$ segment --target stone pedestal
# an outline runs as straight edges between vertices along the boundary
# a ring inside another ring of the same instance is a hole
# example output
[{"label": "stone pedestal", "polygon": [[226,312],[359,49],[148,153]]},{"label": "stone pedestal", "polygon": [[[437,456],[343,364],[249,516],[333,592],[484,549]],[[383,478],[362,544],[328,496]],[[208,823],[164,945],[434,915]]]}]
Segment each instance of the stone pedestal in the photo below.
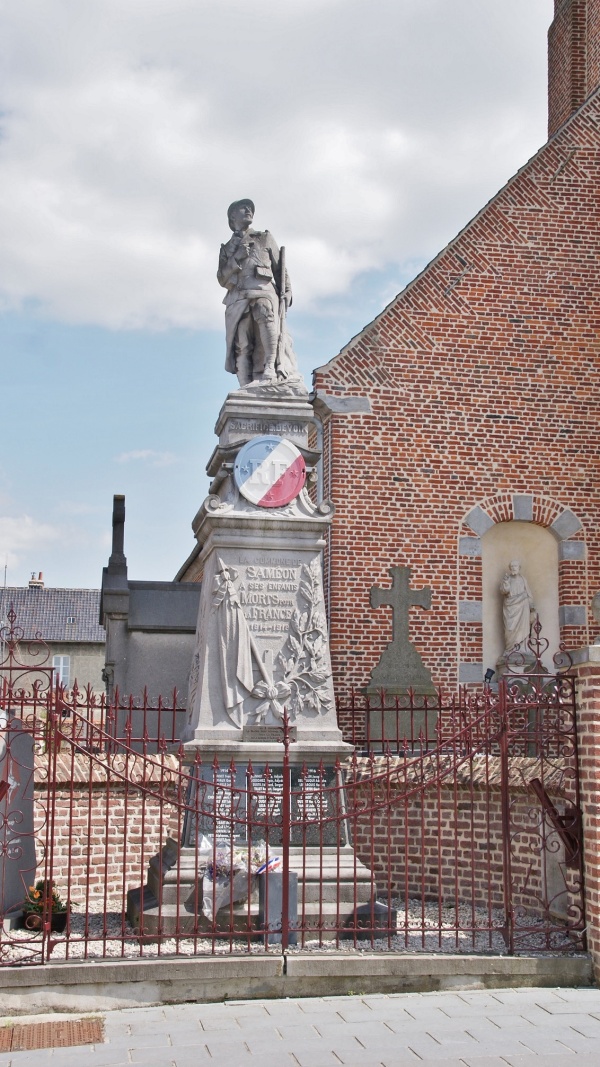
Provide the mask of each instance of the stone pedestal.
[{"label": "stone pedestal", "polygon": [[[290,871],[298,874],[298,908],[304,930],[326,938],[354,917],[355,906],[370,903],[374,891],[371,872],[355,858],[342,811],[330,813],[334,821],[324,825],[318,799],[337,776],[336,765],[353,752],[337,727],[323,591],[321,554],[334,509],[329,503],[315,503],[305,485],[284,507],[253,503],[240,488],[240,451],[249,441],[260,448],[283,439],[292,443],[303,458],[310,484],[320,454],[309,447],[309,428],[315,417],[303,384],[269,385],[255,383],[228,396],[215,426],[219,441],[207,468],[212,478],[210,493],[192,523],[199,547],[179,574],[185,580],[202,580],[196,637],[182,742],[198,783],[191,786],[187,824],[181,844],[170,840],[152,861],[143,900],[144,932],[184,933],[208,927],[202,912],[202,880],[196,844],[204,836],[212,842],[222,836],[236,847],[249,847],[239,803],[250,805],[247,767],[251,760],[254,784],[270,769],[270,810],[285,792],[272,784],[284,772],[283,719],[286,712],[289,721],[288,788],[302,806],[301,829],[290,841]],[[246,931],[258,921],[258,900],[223,908],[222,924]],[[236,766],[235,823],[232,831],[227,806],[232,786],[219,792],[219,774],[229,777],[232,760]],[[277,820],[283,814],[271,811],[267,835],[270,855],[276,854],[282,838]],[[130,894],[128,914],[134,926],[139,927],[142,905],[139,891]],[[265,477],[265,495],[269,492],[275,463],[267,460],[271,473]],[[253,844],[261,841],[261,828],[247,830]],[[203,788],[202,817],[192,797]],[[206,788],[212,788],[212,808],[206,800]],[[335,803],[343,805],[342,794],[334,790]],[[218,829],[217,808],[226,830]],[[262,461],[256,468],[262,478]]]},{"label": "stone pedestal", "polygon": [[309,480],[320,455],[308,447],[309,428],[314,415],[303,387],[253,386],[229,395],[217,420],[218,445],[207,468],[214,481],[193,525],[200,550],[194,565],[202,574],[202,587],[183,741],[192,759],[199,752],[203,760],[278,760],[282,755],[280,730],[284,707],[296,734],[289,758],[296,763],[342,758],[352,750],[343,742],[336,718],[323,593],[321,556],[327,530],[333,518],[333,507],[327,503],[314,504],[306,487],[285,507],[261,507],[248,501],[237,488],[233,476],[233,463],[241,448],[253,438],[270,435],[292,441],[305,459]]}]

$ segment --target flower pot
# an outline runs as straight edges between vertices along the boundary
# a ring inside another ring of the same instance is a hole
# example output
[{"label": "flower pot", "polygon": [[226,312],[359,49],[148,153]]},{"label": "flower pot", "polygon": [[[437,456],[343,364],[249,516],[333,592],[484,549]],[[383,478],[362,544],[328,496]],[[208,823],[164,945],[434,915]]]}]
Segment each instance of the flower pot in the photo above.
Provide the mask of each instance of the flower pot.
[{"label": "flower pot", "polygon": [[67,911],[62,912],[57,912],[52,914],[51,919],[51,931],[62,933],[65,930],[67,921]]}]

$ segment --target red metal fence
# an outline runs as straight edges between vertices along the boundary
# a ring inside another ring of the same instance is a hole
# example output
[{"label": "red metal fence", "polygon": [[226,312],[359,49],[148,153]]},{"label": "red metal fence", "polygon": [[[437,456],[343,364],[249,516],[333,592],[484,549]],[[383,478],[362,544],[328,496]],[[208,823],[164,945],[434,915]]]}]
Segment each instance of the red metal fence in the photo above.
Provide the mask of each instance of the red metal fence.
[{"label": "red metal fence", "polygon": [[[202,763],[196,751],[174,743],[182,710],[172,705],[98,700],[91,693],[65,692],[51,678],[16,670],[18,644],[12,619],[13,647],[5,659],[0,709],[6,720],[0,766],[3,925],[0,934],[0,966],[56,959],[342,950],[567,953],[585,950],[574,686],[570,676],[529,675],[453,701],[439,700],[430,724],[414,701],[390,709],[402,726],[391,739],[389,704],[354,700],[352,712],[366,724],[359,753],[343,764],[297,762],[287,722],[282,725],[281,757],[269,764]],[[367,733],[374,720],[386,724],[385,732]]]}]

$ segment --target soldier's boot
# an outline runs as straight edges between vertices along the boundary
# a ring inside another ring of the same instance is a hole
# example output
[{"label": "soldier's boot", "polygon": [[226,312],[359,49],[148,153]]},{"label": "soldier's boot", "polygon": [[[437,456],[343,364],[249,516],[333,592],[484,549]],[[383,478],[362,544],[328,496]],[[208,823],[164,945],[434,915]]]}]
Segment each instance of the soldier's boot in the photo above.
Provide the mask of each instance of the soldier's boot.
[{"label": "soldier's boot", "polygon": [[262,380],[272,381],[276,379],[275,365],[278,339],[278,325],[275,321],[271,302],[266,300],[259,300],[254,309],[255,321],[257,326],[263,352],[265,353],[264,368],[260,376]]},{"label": "soldier's boot", "polygon": [[268,358],[265,362],[264,370],[262,375],[264,379],[269,380],[273,380],[276,378],[275,361],[275,356],[273,353],[273,356]]}]

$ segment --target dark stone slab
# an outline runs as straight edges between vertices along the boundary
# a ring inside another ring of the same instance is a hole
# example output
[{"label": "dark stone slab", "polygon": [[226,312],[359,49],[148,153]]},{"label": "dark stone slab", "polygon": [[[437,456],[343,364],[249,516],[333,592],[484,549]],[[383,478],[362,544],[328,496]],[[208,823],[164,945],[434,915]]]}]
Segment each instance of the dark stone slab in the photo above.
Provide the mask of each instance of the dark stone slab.
[{"label": "dark stone slab", "polygon": [[30,732],[23,730],[20,719],[12,719],[3,734],[4,747],[0,760],[0,823],[3,828],[3,837],[0,850],[0,913],[4,915],[20,911],[29,886],[34,885],[36,878],[36,855],[33,812],[34,792],[34,761],[33,738]]},{"label": "dark stone slab", "polygon": [[397,911],[378,901],[373,901],[356,907],[354,914],[346,923],[346,931],[340,936],[347,940],[368,940],[386,935],[389,931],[395,935],[397,928]]},{"label": "dark stone slab", "polygon": [[[215,838],[238,845],[268,841],[270,847],[278,848],[283,842],[282,830],[284,813],[284,772],[281,764],[252,764],[251,773],[246,765],[226,767],[200,766],[190,784],[187,801],[189,810],[185,821],[182,842],[184,846],[193,846],[196,831],[210,839]],[[344,845],[348,843],[348,831],[343,815],[343,790],[339,787],[336,768],[330,765],[294,767],[288,768],[290,796],[290,846],[318,847]]]}]

